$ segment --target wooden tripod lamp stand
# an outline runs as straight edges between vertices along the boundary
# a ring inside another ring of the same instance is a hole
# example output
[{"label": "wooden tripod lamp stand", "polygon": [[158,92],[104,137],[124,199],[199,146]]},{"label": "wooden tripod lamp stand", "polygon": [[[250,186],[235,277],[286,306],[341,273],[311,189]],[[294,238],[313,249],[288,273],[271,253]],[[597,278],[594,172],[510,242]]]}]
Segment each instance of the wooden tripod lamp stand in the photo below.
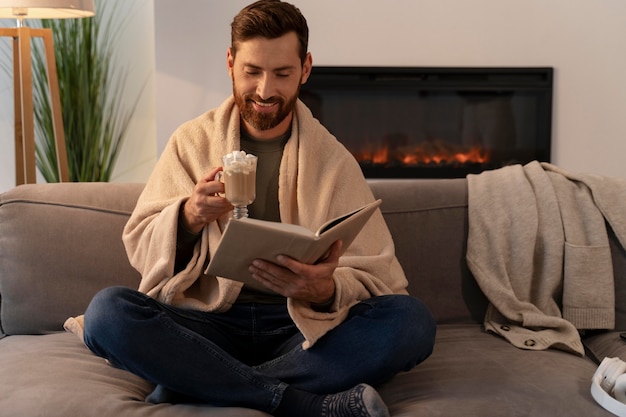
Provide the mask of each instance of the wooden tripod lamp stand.
[{"label": "wooden tripod lamp stand", "polygon": [[17,28],[0,28],[0,36],[13,37],[13,64],[15,115],[15,131],[16,185],[36,182],[35,144],[31,44],[31,38],[42,38],[44,43],[49,90],[59,177],[60,181],[69,181],[69,173],[66,149],[55,56],[51,29],[43,28],[30,28],[23,25],[23,19],[76,18],[94,16],[94,0],[0,0],[0,18],[11,18],[17,20]]}]

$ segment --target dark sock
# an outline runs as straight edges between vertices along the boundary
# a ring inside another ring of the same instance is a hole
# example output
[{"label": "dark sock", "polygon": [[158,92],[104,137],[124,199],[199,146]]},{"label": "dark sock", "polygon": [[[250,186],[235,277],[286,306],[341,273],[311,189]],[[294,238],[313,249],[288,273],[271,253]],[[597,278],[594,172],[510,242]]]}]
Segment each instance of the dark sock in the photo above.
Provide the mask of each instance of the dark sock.
[{"label": "dark sock", "polygon": [[326,396],[322,404],[322,408],[321,417],[389,417],[389,412],[387,407],[382,399],[376,390],[367,384],[359,384],[351,389],[340,393]]},{"label": "dark sock", "polygon": [[283,399],[273,414],[277,417],[390,417],[387,407],[378,393],[370,386],[366,384],[359,384],[351,389],[336,394],[320,395],[313,394],[288,387],[283,394]]}]

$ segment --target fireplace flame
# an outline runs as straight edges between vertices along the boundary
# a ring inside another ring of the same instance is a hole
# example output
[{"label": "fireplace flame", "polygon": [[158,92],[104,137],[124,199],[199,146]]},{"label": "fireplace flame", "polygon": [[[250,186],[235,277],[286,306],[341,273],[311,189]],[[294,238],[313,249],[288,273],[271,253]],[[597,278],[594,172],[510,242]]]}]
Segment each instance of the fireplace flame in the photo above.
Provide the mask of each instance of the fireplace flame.
[{"label": "fireplace flame", "polygon": [[360,163],[366,163],[384,166],[393,165],[416,166],[438,164],[436,165],[483,164],[489,162],[489,152],[484,149],[480,146],[473,146],[455,145],[442,141],[426,141],[414,147],[393,147],[388,144],[385,144],[375,149],[363,149],[352,153]]}]

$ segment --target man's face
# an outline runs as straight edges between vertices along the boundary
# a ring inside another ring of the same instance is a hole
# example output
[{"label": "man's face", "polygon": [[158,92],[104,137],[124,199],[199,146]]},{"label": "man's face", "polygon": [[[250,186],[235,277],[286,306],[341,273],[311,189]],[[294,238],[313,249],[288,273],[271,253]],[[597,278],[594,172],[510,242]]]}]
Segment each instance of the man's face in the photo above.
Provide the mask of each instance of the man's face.
[{"label": "man's face", "polygon": [[228,68],[233,84],[233,93],[246,129],[253,137],[260,139],[271,139],[285,133],[291,122],[300,87],[309,77],[311,66],[311,58],[309,53],[303,66],[299,57],[297,37],[295,33],[289,33],[279,38],[269,39],[260,37],[239,43],[235,57],[228,50]]}]

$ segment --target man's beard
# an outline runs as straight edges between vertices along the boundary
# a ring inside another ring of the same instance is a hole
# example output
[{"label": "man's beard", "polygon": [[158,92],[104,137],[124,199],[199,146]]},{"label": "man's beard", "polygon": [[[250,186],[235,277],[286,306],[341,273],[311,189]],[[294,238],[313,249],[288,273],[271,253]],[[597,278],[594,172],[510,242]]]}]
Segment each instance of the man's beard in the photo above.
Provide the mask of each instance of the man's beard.
[{"label": "man's beard", "polygon": [[[255,94],[239,94],[233,82],[233,93],[235,102],[239,108],[241,116],[246,122],[254,128],[261,131],[272,129],[281,123],[294,109],[299,95],[300,86],[295,95],[291,97],[286,101],[279,97],[273,97],[267,100],[263,100]],[[253,101],[261,103],[278,103],[278,110],[270,113],[261,113],[255,110],[253,106]]]}]

